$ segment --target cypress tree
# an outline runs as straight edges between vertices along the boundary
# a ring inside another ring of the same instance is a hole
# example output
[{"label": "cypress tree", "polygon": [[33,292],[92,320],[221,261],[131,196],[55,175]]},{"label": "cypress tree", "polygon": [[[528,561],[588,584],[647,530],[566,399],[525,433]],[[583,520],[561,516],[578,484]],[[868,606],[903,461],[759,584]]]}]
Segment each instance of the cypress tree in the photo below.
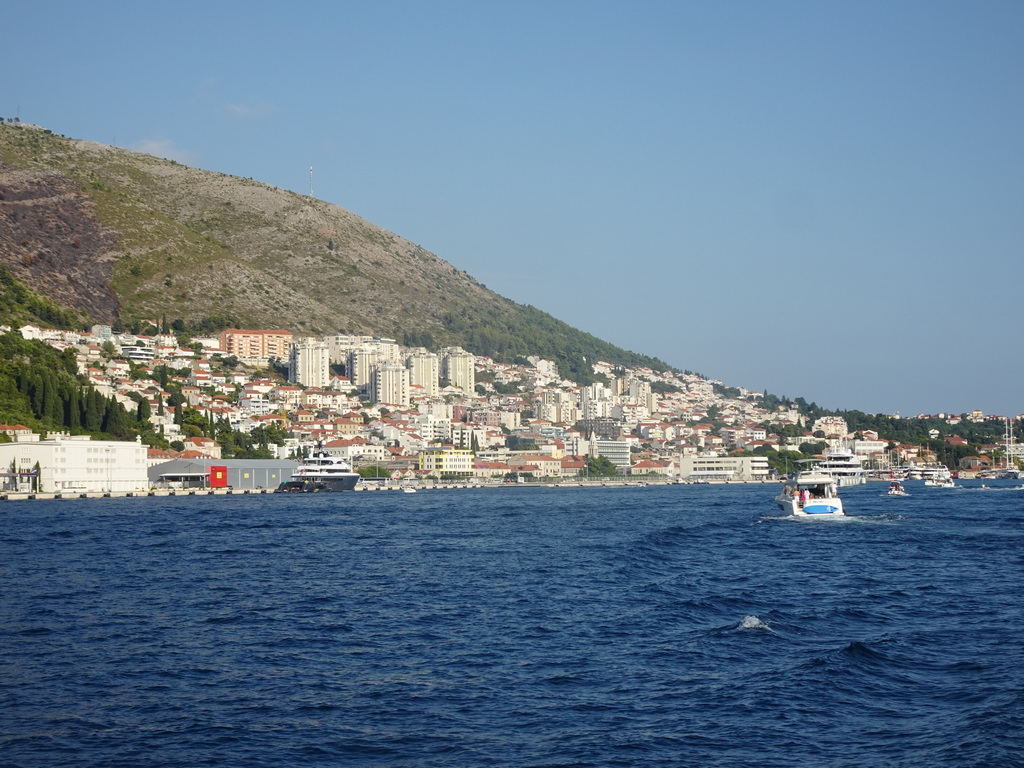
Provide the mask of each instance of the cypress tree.
[{"label": "cypress tree", "polygon": [[91,390],[86,398],[83,422],[84,427],[91,432],[96,432],[101,431],[104,413],[103,398],[96,390]]},{"label": "cypress tree", "polygon": [[42,376],[38,374],[31,375],[29,383],[29,395],[33,414],[38,418],[43,418],[44,408],[43,410],[44,400],[43,383]]},{"label": "cypress tree", "polygon": [[112,433],[110,428],[114,425],[113,406],[113,401],[107,399],[104,409],[100,427],[100,431],[108,433]]},{"label": "cypress tree", "polygon": [[81,426],[81,412],[80,393],[78,387],[71,387],[65,403],[65,425],[71,430],[78,430]]},{"label": "cypress tree", "polygon": [[43,373],[43,412],[41,418],[47,423],[55,426],[63,425],[63,406],[57,381],[51,371]]},{"label": "cypress tree", "polygon": [[132,430],[129,417],[123,406],[114,399],[108,399],[107,406],[103,420],[102,431],[116,437],[123,438],[131,436]]}]

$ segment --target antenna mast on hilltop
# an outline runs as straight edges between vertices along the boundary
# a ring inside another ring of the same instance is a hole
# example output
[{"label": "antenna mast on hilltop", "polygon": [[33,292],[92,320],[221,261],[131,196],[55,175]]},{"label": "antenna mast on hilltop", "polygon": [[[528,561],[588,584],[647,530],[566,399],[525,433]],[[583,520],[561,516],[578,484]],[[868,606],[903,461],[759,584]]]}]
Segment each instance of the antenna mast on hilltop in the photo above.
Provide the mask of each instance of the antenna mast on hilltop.
[{"label": "antenna mast on hilltop", "polygon": [[309,168],[310,190],[310,197],[314,197],[313,188],[313,166],[311,163]]}]

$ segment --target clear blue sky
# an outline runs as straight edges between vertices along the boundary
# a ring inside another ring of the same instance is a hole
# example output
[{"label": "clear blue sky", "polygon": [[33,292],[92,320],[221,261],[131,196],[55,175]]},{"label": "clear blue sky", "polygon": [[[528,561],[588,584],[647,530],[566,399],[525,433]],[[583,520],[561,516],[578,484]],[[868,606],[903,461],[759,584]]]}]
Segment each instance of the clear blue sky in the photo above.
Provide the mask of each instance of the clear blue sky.
[{"label": "clear blue sky", "polygon": [[811,400],[825,407],[892,413],[983,411],[1006,415],[1024,412],[1024,366],[1020,292],[1024,283],[1024,2],[890,2],[583,2],[207,2],[14,3],[4,10],[0,115],[37,123],[64,135],[126,147],[308,193],[311,162],[315,193],[427,248],[510,299],[535,306],[609,341],[735,385]]}]

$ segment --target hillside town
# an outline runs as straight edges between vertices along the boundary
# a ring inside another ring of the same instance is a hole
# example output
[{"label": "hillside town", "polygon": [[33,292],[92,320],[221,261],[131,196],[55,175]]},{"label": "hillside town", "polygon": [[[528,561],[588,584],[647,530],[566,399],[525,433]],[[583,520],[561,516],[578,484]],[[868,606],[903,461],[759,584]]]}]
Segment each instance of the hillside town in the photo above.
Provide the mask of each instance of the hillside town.
[{"label": "hillside town", "polygon": [[[359,468],[372,467],[382,481],[508,482],[525,479],[554,481],[586,475],[591,458],[599,458],[618,475],[669,482],[759,482],[773,477],[765,452],[794,449],[805,443],[846,447],[879,473],[894,465],[926,465],[935,459],[917,445],[896,445],[865,429],[852,435],[842,417],[826,416],[811,423],[793,406],[764,407],[763,395],[694,374],[626,368],[594,360],[595,383],[584,386],[562,378],[554,361],[531,357],[509,365],[453,346],[436,350],[404,347],[393,339],[340,334],[320,338],[295,336],[290,331],[230,329],[182,344],[174,333],[128,334],[98,324],[88,333],[27,326],[0,329],[62,349],[74,349],[79,371],[97,391],[134,410],[141,399],[148,403],[149,421],[170,449],[67,435],[39,435],[23,425],[0,425],[0,432],[24,447],[19,463],[7,460],[9,484],[35,465],[51,489],[136,490],[141,486],[209,480],[210,467],[231,464],[219,443],[184,421],[170,401],[172,390],[184,398],[182,405],[242,433],[273,426],[284,436],[273,463],[240,462],[234,482],[269,488],[286,479],[289,466],[320,449]],[[59,480],[46,466],[57,454],[26,451],[32,445],[96,452],[85,464],[89,476]],[[956,468],[964,477],[987,468],[984,455]],[[978,411],[967,415],[938,415],[948,423],[991,418]],[[176,372],[162,385],[153,371],[162,365]],[[772,424],[790,428],[783,439],[768,429]]]}]

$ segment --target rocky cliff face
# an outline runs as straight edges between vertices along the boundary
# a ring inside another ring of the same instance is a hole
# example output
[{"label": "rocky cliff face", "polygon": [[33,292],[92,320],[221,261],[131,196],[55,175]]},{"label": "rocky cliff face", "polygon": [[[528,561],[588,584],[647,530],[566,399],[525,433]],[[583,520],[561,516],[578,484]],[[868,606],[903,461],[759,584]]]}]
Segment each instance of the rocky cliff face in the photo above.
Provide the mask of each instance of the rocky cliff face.
[{"label": "rocky cliff face", "polygon": [[28,172],[0,163],[0,258],[14,276],[60,304],[71,307],[102,322],[112,322],[119,314],[119,303],[111,288],[115,258],[116,236],[103,228],[97,217],[94,202],[82,192],[81,184],[63,174]]}]

